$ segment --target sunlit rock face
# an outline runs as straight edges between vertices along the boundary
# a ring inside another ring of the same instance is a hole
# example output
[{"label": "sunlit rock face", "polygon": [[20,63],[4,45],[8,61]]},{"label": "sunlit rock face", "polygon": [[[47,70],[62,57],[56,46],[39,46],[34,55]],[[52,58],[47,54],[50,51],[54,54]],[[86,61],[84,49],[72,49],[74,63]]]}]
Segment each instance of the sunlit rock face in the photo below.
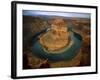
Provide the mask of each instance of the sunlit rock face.
[{"label": "sunlit rock face", "polygon": [[51,28],[47,33],[43,34],[40,38],[40,43],[45,49],[49,51],[53,51],[61,49],[68,45],[69,41],[69,34],[66,21],[62,18],[54,18],[51,22]]}]

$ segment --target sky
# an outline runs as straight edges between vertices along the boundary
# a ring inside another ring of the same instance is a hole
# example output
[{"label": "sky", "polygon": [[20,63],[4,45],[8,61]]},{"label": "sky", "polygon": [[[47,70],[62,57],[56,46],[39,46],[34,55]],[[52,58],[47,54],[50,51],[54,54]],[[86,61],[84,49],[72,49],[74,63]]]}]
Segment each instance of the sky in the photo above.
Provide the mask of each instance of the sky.
[{"label": "sky", "polygon": [[73,12],[75,13],[71,12],[57,12],[45,11],[41,11],[27,10],[23,10],[23,15],[28,16],[56,16],[69,17],[75,17],[82,18],[86,18],[90,19],[91,15],[90,13],[77,13]]}]

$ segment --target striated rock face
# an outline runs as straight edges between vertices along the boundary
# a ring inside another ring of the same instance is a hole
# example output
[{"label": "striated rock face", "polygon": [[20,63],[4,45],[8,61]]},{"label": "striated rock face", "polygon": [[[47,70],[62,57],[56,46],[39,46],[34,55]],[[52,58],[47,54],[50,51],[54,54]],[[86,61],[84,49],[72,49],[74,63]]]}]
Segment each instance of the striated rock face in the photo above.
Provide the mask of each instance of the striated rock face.
[{"label": "striated rock face", "polygon": [[31,45],[32,47],[32,38],[36,33],[40,32],[40,31],[45,29],[48,25],[47,23],[43,18],[39,17],[23,16],[23,46],[25,50],[28,46],[30,46]]},{"label": "striated rock face", "polygon": [[[56,32],[53,26],[53,25],[58,23],[55,23],[60,21],[56,19],[55,18],[55,22],[53,18],[53,20],[50,19],[55,17],[49,16],[52,18],[48,19],[43,18],[45,17],[41,17],[37,16],[39,17],[27,16],[23,16],[23,43],[24,41],[23,46],[23,69],[32,69],[30,68],[34,69],[45,68],[50,67],[52,68],[56,67],[54,68],[61,67],[68,67],[83,66],[90,66],[91,64],[91,49],[90,51],[91,47],[91,21],[86,19],[76,19],[78,18],[70,19],[66,18],[66,26],[67,26],[67,24],[69,21],[72,25],[73,23],[73,31],[74,31],[82,35],[83,39],[83,44],[81,49],[80,50],[78,55],[70,61],[65,61],[53,62],[49,62],[39,58],[33,54],[35,53],[33,52],[32,51],[32,46],[33,48],[32,41],[32,37],[35,33],[39,32],[44,29],[48,27],[49,25],[45,22],[49,21],[53,29],[52,30],[50,33],[55,33]],[[67,30],[67,37],[68,35],[67,27],[65,30],[66,32]],[[59,39],[55,40],[53,41],[55,41],[54,44],[55,46],[55,42]],[[51,40],[46,37],[45,38],[48,40]],[[63,35],[62,38],[65,38]],[[61,34],[65,35],[62,33],[61,33]],[[56,27],[55,28],[58,30]],[[60,32],[59,30],[58,33]],[[64,20],[61,21],[64,21],[65,22]],[[63,30],[65,29],[61,29]],[[53,35],[55,34],[51,34]],[[54,32],[53,31],[54,29]],[[61,39],[61,36],[60,37]],[[45,61],[45,64],[44,62]]]},{"label": "striated rock face", "polygon": [[69,36],[69,32],[68,31],[66,22],[63,22],[65,21],[61,18],[55,18],[54,20],[53,18],[51,25],[51,29],[46,33],[40,37],[40,41],[41,45],[45,46],[43,47],[50,51],[53,51],[58,50],[68,45],[69,39],[68,40]]}]

